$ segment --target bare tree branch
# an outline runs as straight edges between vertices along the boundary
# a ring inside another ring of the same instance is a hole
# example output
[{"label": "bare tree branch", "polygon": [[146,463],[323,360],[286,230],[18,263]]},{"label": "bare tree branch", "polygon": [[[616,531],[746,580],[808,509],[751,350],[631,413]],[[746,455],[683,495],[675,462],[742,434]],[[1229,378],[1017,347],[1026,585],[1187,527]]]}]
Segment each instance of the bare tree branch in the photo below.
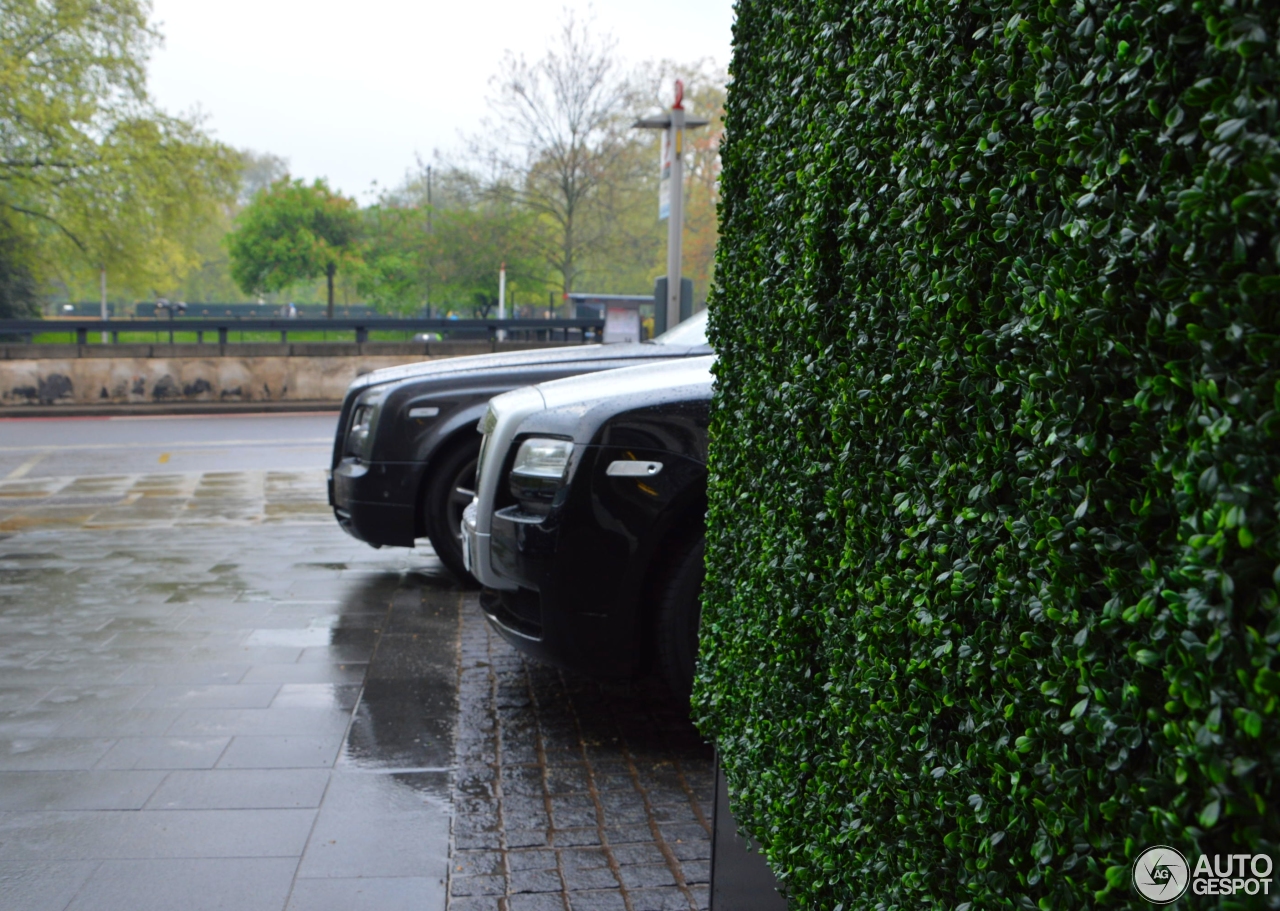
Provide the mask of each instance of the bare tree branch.
[{"label": "bare tree branch", "polygon": [[527,209],[547,217],[557,229],[555,247],[547,251],[548,264],[560,275],[563,292],[572,291],[585,257],[607,240],[610,196],[604,185],[618,177],[617,169],[609,167],[624,139],[623,134],[632,106],[630,87],[617,62],[616,42],[610,35],[596,36],[589,22],[580,22],[571,11],[566,11],[557,43],[536,63],[508,53],[493,84],[496,91],[489,101],[495,116],[483,141],[474,142],[474,151],[489,162],[499,185]]}]

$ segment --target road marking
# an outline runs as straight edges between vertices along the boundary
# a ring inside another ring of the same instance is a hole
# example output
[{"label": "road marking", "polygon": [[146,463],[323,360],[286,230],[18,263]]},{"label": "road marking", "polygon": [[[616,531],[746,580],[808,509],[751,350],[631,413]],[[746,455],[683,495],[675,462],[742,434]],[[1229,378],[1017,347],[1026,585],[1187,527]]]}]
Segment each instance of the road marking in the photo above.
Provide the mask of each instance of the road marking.
[{"label": "road marking", "polygon": [[5,477],[4,480],[17,480],[23,478],[45,458],[49,454],[47,450],[30,458],[16,468]]},{"label": "road marking", "polygon": [[[331,445],[307,444],[301,445],[278,445],[272,448],[281,452],[298,453],[304,453],[308,452],[327,453],[331,451]],[[180,456],[187,456],[221,452],[221,448],[214,446],[206,447],[193,447],[181,449],[174,449],[164,453],[171,459]],[[233,471],[256,470],[276,470],[274,469],[228,469]],[[216,469],[203,469],[207,470],[218,470]]]},{"label": "road marking", "polygon": [[255,418],[290,419],[309,417],[339,417],[340,411],[313,411],[267,412],[203,414],[196,412],[181,414],[149,415],[73,415],[23,416],[19,410],[27,406],[17,406],[10,408],[0,409],[0,422],[60,422],[83,421],[155,421],[170,420]]},{"label": "road marking", "polygon": [[160,464],[164,464],[169,462],[170,458],[170,453],[166,452],[160,455],[158,460]]},{"label": "road marking", "polygon": [[[187,441],[171,441],[167,444],[175,448],[217,448],[233,446],[275,446],[327,444],[332,445],[334,439],[330,436],[318,438],[247,439],[233,440]],[[85,444],[80,445],[68,444],[59,446],[59,451],[86,450],[136,450],[140,445],[136,442],[123,443]],[[0,452],[16,453],[21,452],[48,452],[50,447],[46,444],[39,446],[0,446]]]}]

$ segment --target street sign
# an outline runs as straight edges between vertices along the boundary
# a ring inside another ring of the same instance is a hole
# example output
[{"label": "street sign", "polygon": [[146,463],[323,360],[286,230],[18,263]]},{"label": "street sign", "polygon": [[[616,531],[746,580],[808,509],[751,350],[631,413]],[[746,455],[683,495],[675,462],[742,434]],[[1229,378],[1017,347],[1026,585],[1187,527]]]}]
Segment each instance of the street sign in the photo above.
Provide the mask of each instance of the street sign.
[{"label": "street sign", "polygon": [[641,324],[638,304],[634,302],[609,302],[605,308],[605,322],[602,341],[604,344],[621,343],[633,343],[641,340]]}]

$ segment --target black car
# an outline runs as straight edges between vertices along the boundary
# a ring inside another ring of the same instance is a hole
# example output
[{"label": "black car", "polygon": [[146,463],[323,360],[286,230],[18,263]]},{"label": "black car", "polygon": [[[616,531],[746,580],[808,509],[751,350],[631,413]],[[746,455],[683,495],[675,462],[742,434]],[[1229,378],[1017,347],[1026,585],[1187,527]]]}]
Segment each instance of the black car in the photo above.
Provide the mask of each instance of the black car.
[{"label": "black car", "polygon": [[459,532],[462,511],[473,496],[475,467],[481,439],[475,428],[490,397],[529,384],[631,365],[708,354],[705,311],[651,341],[631,344],[589,345],[454,358],[375,371],[352,382],[343,403],[332,457],[329,501],[343,530],[373,546],[414,546],[415,539],[429,537],[437,554],[451,571],[466,578]]},{"label": "black car", "polygon": [[596,676],[632,676],[655,664],[672,690],[686,696],[693,677],[703,568],[707,437],[713,356],[547,383],[494,398],[482,424],[485,437],[475,502],[464,513],[463,532],[470,569],[485,587],[480,602],[491,624],[510,642],[536,658]]}]

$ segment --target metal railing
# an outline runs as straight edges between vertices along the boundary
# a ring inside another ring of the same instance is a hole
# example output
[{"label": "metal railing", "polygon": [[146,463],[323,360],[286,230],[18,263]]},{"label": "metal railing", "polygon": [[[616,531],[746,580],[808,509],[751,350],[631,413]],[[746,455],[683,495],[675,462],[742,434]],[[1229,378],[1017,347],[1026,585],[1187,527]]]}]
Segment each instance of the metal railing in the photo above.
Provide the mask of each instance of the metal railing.
[{"label": "metal railing", "polygon": [[67,334],[77,344],[88,344],[90,333],[109,333],[113,343],[118,343],[119,333],[139,333],[168,334],[171,343],[175,332],[197,334],[197,344],[205,344],[205,333],[216,334],[217,344],[228,344],[231,333],[279,333],[281,343],[287,343],[289,333],[353,333],[355,343],[367,343],[370,332],[399,332],[426,335],[434,334],[444,339],[463,340],[496,340],[502,332],[508,339],[530,341],[572,341],[587,342],[601,339],[605,319],[507,319],[343,318],[285,318],[263,319],[178,317],[173,319],[102,320],[98,319],[0,320],[0,338],[29,344],[36,335]]}]

